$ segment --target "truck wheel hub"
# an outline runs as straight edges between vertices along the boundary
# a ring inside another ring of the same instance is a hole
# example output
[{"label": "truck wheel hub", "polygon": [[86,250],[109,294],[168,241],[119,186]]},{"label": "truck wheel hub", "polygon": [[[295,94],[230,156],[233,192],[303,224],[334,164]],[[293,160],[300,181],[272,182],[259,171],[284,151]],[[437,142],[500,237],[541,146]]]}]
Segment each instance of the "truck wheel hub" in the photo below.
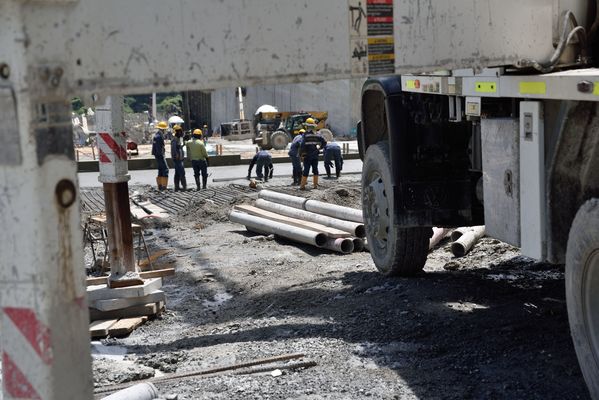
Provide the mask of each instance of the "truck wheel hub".
[{"label": "truck wheel hub", "polygon": [[366,188],[367,209],[366,221],[365,221],[368,231],[373,232],[373,237],[380,242],[379,246],[385,247],[389,228],[389,207],[384,185],[382,178],[376,173],[370,183]]}]

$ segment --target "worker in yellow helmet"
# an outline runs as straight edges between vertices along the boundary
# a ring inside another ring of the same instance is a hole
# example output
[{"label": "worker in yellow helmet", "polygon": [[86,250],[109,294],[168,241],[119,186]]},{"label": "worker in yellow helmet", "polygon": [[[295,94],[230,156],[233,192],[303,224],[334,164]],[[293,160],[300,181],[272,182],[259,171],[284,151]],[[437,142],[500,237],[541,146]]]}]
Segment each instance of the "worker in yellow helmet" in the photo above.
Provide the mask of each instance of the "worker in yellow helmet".
[{"label": "worker in yellow helmet", "polygon": [[292,173],[293,181],[292,185],[296,186],[300,184],[302,173],[302,167],[301,163],[299,150],[301,142],[305,129],[300,129],[298,134],[293,140],[290,146],[290,149],[288,153],[292,163]]},{"label": "worker in yellow helmet", "polygon": [[326,145],[326,140],[319,134],[315,131],[317,126],[316,121],[311,117],[306,119],[304,124],[306,131],[303,135],[300,145],[300,156],[303,157],[303,171],[300,186],[300,190],[305,190],[309,174],[310,168],[312,168],[313,178],[313,188],[318,188],[319,173],[318,169],[319,153]]},{"label": "worker in yellow helmet", "polygon": [[193,132],[193,138],[186,142],[187,152],[189,158],[190,158],[194,172],[194,176],[198,191],[200,188],[200,183],[199,176],[202,175],[202,188],[205,190],[208,178],[207,166],[208,168],[208,156],[202,136],[203,136],[202,130],[196,128]]},{"label": "worker in yellow helmet", "polygon": [[175,169],[174,182],[176,192],[180,190],[186,191],[187,187],[184,165],[183,139],[183,128],[179,125],[173,126],[174,136],[171,140],[171,155]]},{"label": "worker in yellow helmet", "polygon": [[164,138],[168,125],[166,121],[162,121],[157,124],[158,129],[153,138],[152,149],[152,154],[156,159],[158,171],[158,175],[156,179],[157,185],[159,190],[165,190],[168,185],[168,176],[169,170],[165,158],[165,142]]}]

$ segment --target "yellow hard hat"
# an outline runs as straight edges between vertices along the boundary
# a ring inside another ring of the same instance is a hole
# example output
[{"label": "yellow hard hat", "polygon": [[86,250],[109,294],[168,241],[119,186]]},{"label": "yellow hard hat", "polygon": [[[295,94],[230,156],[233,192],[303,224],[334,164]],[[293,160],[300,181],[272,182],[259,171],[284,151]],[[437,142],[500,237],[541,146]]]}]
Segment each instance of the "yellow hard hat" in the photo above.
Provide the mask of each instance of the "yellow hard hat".
[{"label": "yellow hard hat", "polygon": [[175,131],[182,130],[182,127],[181,126],[177,124],[178,125],[174,125],[173,130]]},{"label": "yellow hard hat", "polygon": [[162,121],[158,123],[157,126],[158,129],[167,129],[168,127],[168,125],[166,121]]},{"label": "yellow hard hat", "polygon": [[193,135],[197,136],[201,136],[202,134],[202,130],[198,129],[196,129],[193,131]]},{"label": "yellow hard hat", "polygon": [[303,129],[303,128],[299,130],[300,135],[301,133],[305,133],[306,132],[305,129]]}]

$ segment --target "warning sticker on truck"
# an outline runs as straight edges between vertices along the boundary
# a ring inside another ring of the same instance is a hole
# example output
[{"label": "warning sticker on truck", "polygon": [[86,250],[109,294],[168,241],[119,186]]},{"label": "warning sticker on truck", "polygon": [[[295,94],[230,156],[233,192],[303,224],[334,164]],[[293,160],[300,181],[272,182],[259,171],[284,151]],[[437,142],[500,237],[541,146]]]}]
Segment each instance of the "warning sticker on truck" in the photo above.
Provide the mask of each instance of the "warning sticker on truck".
[{"label": "warning sticker on truck", "polygon": [[351,66],[353,75],[360,76],[393,74],[395,70],[395,49],[393,31],[393,0],[348,0],[349,12]]}]

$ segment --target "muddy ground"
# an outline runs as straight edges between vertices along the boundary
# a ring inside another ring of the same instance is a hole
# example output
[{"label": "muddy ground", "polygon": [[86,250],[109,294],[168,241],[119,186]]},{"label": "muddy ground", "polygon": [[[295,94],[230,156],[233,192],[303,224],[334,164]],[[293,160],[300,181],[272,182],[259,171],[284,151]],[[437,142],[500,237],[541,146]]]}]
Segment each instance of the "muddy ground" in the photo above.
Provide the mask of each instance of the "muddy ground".
[{"label": "muddy ground", "polygon": [[[179,399],[460,399],[587,399],[588,395],[569,335],[565,300],[563,267],[537,263],[520,256],[517,249],[493,239],[484,238],[468,256],[453,260],[447,241],[430,254],[424,273],[414,279],[386,278],[378,273],[367,252],[341,255],[277,238],[257,236],[246,231],[243,226],[226,222],[227,207],[216,207],[209,202],[199,202],[190,211],[148,229],[148,241],[152,249],[167,248],[174,252],[158,261],[163,266],[176,266],[177,276],[166,278],[167,310],[162,317],[148,322],[125,339],[104,339],[95,353],[116,352],[110,359],[96,358],[93,365],[96,387],[128,381],[211,368],[291,353],[304,353],[303,361],[314,361],[316,366],[300,370],[244,375],[225,374],[177,380],[156,385],[163,394],[177,394]],[[359,207],[359,178],[347,176],[340,191],[333,182],[324,182],[328,188],[308,192],[310,197]],[[247,202],[252,200],[244,196],[234,202]]]}]

